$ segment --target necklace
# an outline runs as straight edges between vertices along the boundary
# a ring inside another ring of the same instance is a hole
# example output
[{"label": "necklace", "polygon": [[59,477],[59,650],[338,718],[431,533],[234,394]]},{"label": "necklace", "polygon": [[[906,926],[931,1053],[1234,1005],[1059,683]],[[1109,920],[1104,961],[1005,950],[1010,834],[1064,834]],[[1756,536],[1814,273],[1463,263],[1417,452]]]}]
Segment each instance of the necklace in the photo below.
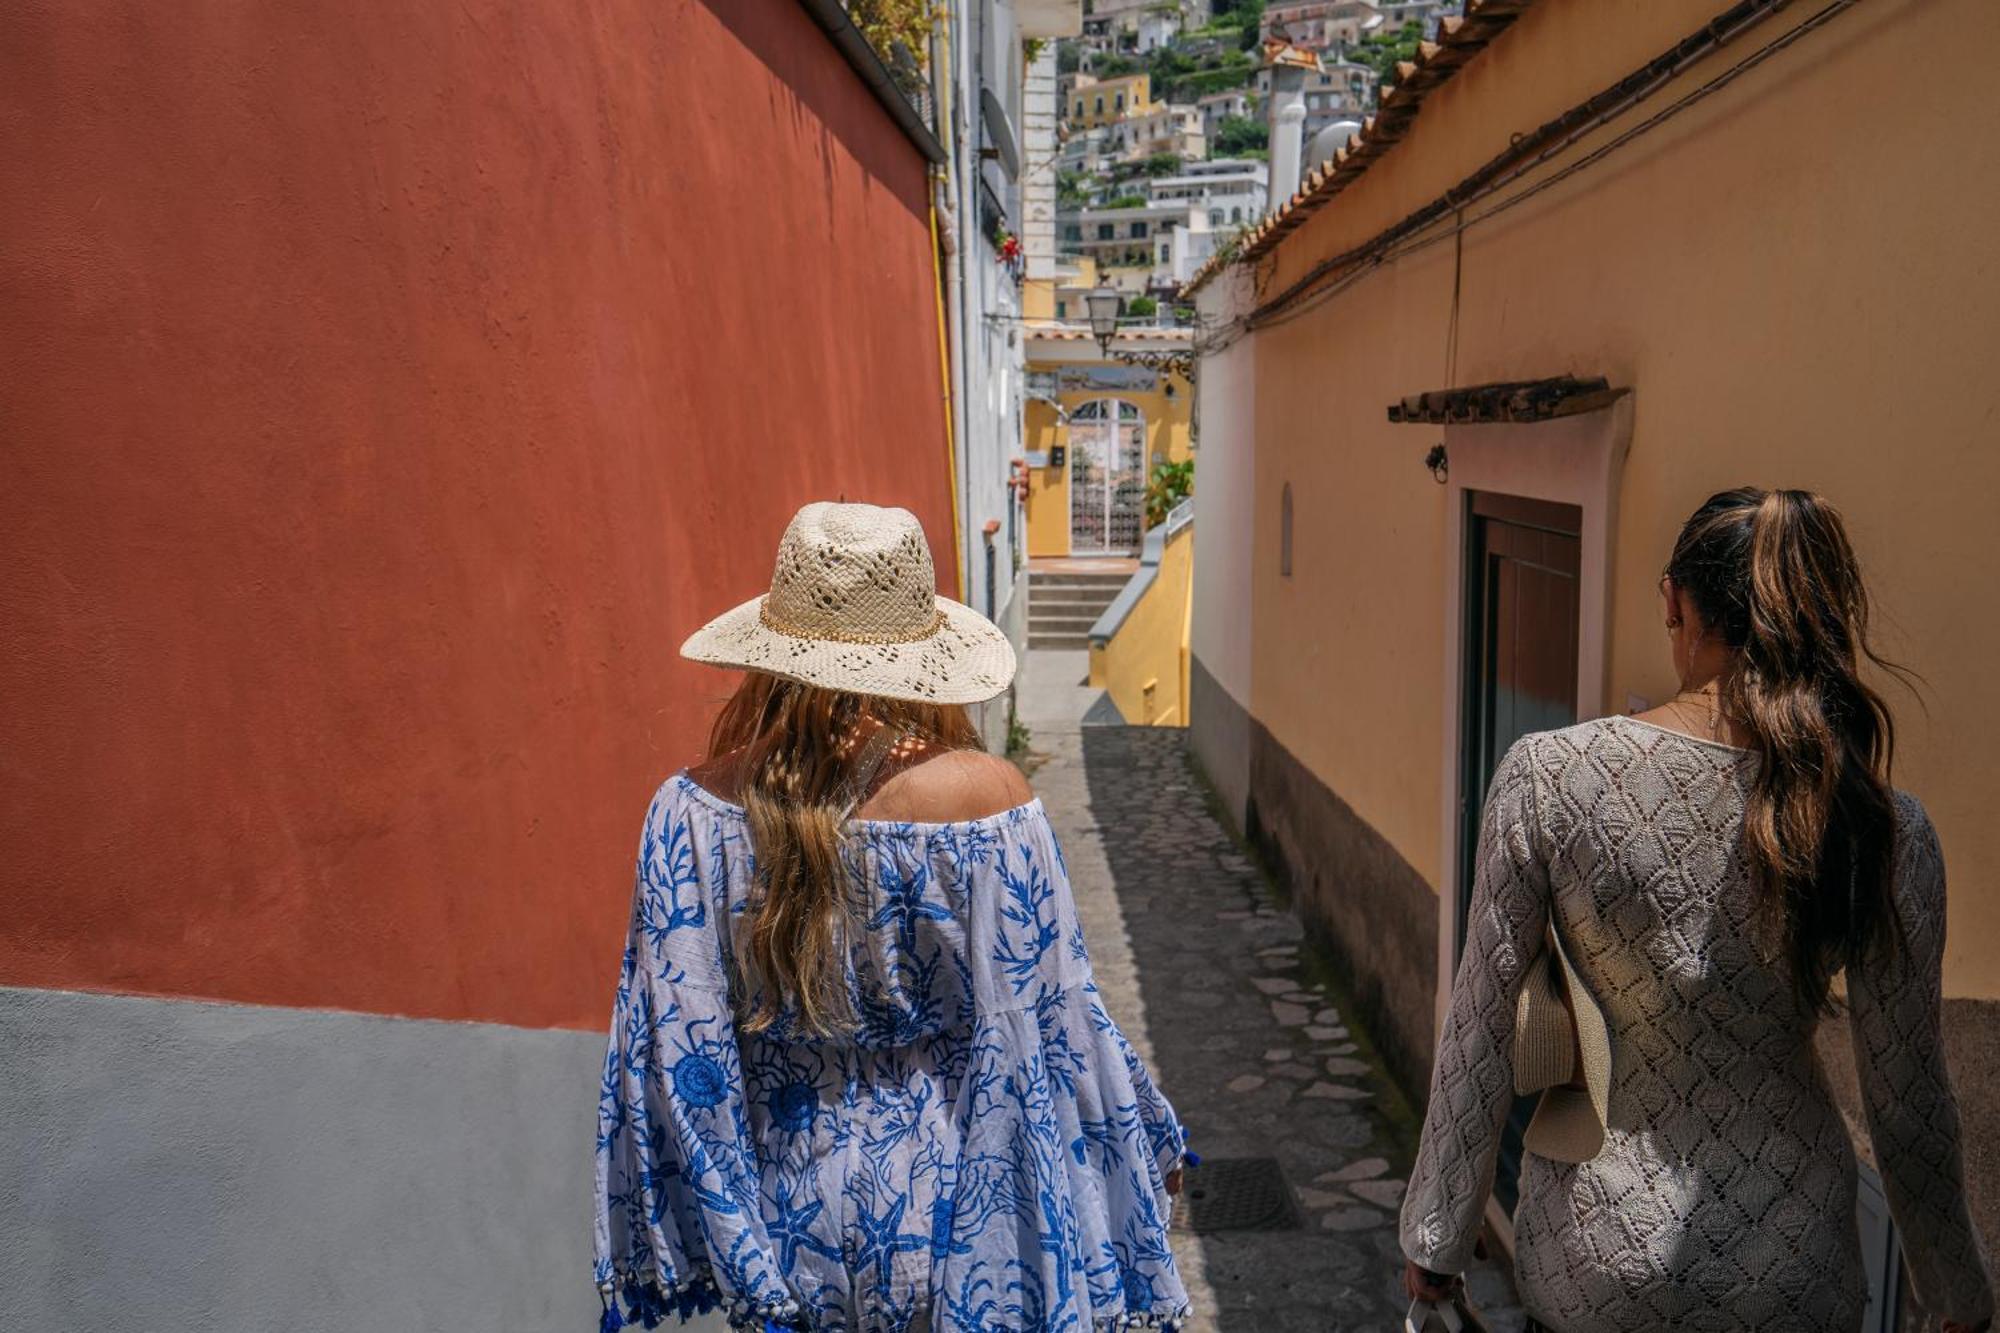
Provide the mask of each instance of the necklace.
[{"label": "necklace", "polygon": [[[1699,726],[1701,734],[1712,740],[1727,741],[1717,690],[1711,687],[1703,687],[1696,690],[1681,690],[1669,704],[1678,719]],[[1683,705],[1700,704],[1700,714],[1691,717]]]}]

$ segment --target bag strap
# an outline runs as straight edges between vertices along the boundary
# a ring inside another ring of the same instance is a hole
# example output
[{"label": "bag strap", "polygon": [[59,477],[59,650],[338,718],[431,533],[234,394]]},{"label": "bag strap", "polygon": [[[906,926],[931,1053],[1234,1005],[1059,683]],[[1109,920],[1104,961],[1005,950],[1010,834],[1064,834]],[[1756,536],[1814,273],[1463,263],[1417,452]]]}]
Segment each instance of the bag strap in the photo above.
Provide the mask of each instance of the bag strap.
[{"label": "bag strap", "polygon": [[840,822],[845,823],[853,817],[855,811],[865,798],[882,763],[903,737],[902,729],[882,724],[864,743],[851,780],[849,798],[842,812]]},{"label": "bag strap", "polygon": [[1412,1302],[1404,1321],[1405,1333],[1427,1333],[1434,1321],[1448,1333],[1462,1333],[1464,1323],[1455,1300],[1448,1300],[1440,1305],[1419,1299]]}]

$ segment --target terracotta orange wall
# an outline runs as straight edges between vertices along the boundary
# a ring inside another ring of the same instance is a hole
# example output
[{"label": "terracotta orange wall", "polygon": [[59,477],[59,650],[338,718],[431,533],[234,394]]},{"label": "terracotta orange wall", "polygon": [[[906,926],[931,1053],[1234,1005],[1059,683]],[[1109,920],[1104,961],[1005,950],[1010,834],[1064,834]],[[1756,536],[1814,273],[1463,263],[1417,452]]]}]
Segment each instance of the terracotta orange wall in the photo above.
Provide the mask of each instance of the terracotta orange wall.
[{"label": "terracotta orange wall", "polygon": [[679,664],[676,644],[705,617],[762,586],[781,524],[798,503],[838,494],[913,507],[941,552],[952,543],[924,162],[794,0],[620,0],[577,6],[123,3],[14,5],[0,18],[0,363],[1,490],[0,807],[0,984],[122,990],[557,1026],[600,1024],[623,927],[639,819],[655,782],[691,757],[728,676]]}]

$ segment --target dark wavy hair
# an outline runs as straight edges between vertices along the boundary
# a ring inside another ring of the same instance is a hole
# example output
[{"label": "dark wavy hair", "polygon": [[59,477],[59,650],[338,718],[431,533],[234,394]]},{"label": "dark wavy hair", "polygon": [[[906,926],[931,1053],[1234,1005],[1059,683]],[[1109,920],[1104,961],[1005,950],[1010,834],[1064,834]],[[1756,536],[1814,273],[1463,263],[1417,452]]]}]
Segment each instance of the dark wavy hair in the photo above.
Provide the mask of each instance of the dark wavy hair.
[{"label": "dark wavy hair", "polygon": [[1691,600],[1706,633],[1718,635],[1736,654],[1719,682],[1719,707],[1762,757],[1744,815],[1743,847],[1760,891],[1762,920],[1789,956],[1795,997],[1806,1012],[1831,1012],[1831,978],[1875,949],[1900,948],[1889,884],[1896,824],[1891,778],[1895,727],[1888,705],[1859,673],[1864,659],[1907,681],[1908,673],[1877,655],[1868,639],[1869,599],[1840,513],[1821,496],[1807,491],[1740,488],[1713,495],[1685,522],[1665,574]]}]

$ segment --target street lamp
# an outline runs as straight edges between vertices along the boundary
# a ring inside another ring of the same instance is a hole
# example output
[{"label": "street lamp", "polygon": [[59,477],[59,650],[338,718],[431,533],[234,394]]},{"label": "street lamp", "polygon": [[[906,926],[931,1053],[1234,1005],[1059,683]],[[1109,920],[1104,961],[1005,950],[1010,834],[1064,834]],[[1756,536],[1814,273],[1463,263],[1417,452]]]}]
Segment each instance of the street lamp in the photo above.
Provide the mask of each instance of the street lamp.
[{"label": "street lamp", "polygon": [[1099,342],[1102,353],[1108,357],[1117,326],[1118,318],[1123,304],[1121,295],[1115,288],[1100,286],[1087,293],[1086,298],[1091,330]]}]

